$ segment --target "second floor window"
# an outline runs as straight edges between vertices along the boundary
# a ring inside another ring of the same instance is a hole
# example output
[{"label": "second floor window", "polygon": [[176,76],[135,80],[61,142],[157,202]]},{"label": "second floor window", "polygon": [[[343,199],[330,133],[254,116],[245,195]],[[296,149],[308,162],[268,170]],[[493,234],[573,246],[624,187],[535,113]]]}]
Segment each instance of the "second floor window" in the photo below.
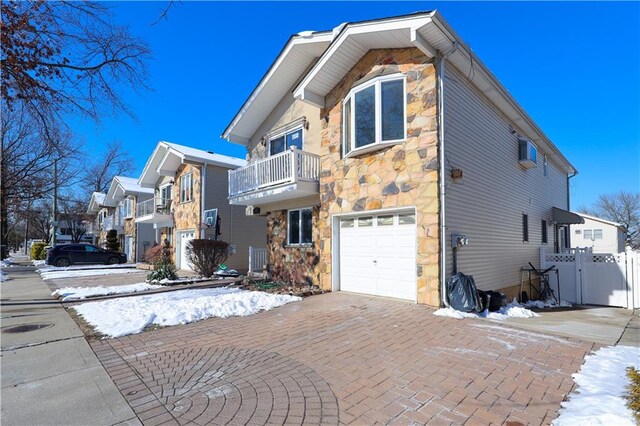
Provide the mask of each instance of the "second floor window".
[{"label": "second floor window", "polygon": [[393,75],[380,77],[362,84],[353,89],[345,99],[343,105],[343,154],[346,155],[351,152],[378,144],[397,143],[403,141],[406,136],[405,80],[403,75]]},{"label": "second floor window", "polygon": [[285,151],[292,147],[296,147],[298,149],[302,149],[303,145],[303,133],[302,128],[298,128],[298,129],[282,134],[269,140],[269,155],[274,155]]},{"label": "second floor window", "polygon": [[191,172],[181,177],[180,184],[180,202],[187,202],[193,200],[193,176]]},{"label": "second floor window", "polygon": [[172,185],[170,184],[164,186],[160,188],[160,203],[159,203],[163,208],[167,208],[171,199],[172,199]]}]

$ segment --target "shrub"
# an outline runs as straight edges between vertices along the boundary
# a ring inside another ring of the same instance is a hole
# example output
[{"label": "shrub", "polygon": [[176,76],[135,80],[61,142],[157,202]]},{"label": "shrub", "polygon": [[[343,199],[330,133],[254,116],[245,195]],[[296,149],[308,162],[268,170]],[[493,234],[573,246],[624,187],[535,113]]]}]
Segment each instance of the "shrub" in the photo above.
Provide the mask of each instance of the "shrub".
[{"label": "shrub", "polygon": [[161,247],[160,258],[154,264],[154,268],[147,276],[147,281],[151,282],[154,281],[160,281],[165,279],[170,280],[174,280],[177,278],[176,269],[171,257],[172,250],[168,240],[165,240],[164,245],[156,247]]},{"label": "shrub", "polygon": [[201,239],[193,239],[186,244],[186,255],[194,270],[201,276],[208,278],[212,276],[217,271],[219,267],[229,256],[229,245],[226,241]]},{"label": "shrub", "polygon": [[[143,258],[144,262],[151,263],[149,264],[154,264],[160,261],[162,257],[162,253],[164,249],[164,246],[160,244],[157,244],[152,247],[146,250]],[[171,246],[170,247],[170,256],[173,251]]]},{"label": "shrub", "polygon": [[31,244],[30,255],[32,260],[43,260],[46,258],[46,254],[45,247],[47,244],[43,242],[35,242]]},{"label": "shrub", "polygon": [[106,246],[107,250],[118,251],[120,250],[120,244],[117,235],[117,231],[113,229],[107,232],[106,241]]},{"label": "shrub", "polygon": [[630,382],[627,387],[628,391],[628,395],[625,396],[627,403],[628,408],[632,411],[637,423],[640,424],[640,372],[633,367],[627,367],[626,371],[629,378]]}]

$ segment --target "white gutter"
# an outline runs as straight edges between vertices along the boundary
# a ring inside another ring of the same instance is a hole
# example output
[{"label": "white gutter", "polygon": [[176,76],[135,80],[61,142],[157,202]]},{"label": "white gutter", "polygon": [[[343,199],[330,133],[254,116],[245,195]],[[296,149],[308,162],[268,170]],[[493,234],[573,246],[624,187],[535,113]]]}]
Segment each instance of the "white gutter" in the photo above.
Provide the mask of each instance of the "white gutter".
[{"label": "white gutter", "polygon": [[436,57],[436,64],[438,112],[438,128],[439,150],[438,154],[439,158],[439,193],[440,207],[439,211],[440,231],[440,268],[441,302],[447,307],[449,307],[446,296],[446,283],[447,279],[446,264],[446,251],[447,247],[446,240],[445,191],[446,182],[445,167],[445,141],[444,137],[445,133],[444,124],[444,89],[445,67],[445,61],[458,47],[457,41],[454,41],[451,49],[444,54],[439,54]]},{"label": "white gutter", "polygon": [[200,224],[201,229],[200,232],[200,238],[203,239],[205,238],[205,230],[202,226],[202,219],[204,218],[205,204],[206,177],[207,167],[207,163],[203,163],[202,167],[201,178],[201,204]]}]

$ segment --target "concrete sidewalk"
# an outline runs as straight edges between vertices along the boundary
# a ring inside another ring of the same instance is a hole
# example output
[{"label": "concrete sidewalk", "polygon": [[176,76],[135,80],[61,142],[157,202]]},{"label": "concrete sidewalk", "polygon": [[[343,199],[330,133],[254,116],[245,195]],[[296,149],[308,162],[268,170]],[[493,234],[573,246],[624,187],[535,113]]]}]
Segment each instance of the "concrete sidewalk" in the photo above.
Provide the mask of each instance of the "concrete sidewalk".
[{"label": "concrete sidewalk", "polygon": [[[62,424],[93,425],[140,424],[138,419],[117,388],[86,341],[81,331],[59,302],[52,299],[48,288],[35,272],[22,270],[24,268],[5,268],[10,280],[0,284],[1,300],[1,398],[0,407],[3,425],[41,425]],[[23,331],[31,327],[43,327],[30,331]]]}]

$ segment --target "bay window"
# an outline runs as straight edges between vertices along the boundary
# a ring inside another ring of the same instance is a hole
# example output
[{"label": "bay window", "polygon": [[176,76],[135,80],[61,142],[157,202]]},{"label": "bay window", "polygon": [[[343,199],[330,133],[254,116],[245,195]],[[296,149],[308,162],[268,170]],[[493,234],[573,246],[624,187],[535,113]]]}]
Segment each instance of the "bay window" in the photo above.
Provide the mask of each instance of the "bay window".
[{"label": "bay window", "polygon": [[406,122],[405,79],[403,75],[396,74],[381,77],[368,81],[352,89],[343,102],[343,155],[347,155],[352,152],[366,152],[377,147],[404,141],[406,137]]}]

